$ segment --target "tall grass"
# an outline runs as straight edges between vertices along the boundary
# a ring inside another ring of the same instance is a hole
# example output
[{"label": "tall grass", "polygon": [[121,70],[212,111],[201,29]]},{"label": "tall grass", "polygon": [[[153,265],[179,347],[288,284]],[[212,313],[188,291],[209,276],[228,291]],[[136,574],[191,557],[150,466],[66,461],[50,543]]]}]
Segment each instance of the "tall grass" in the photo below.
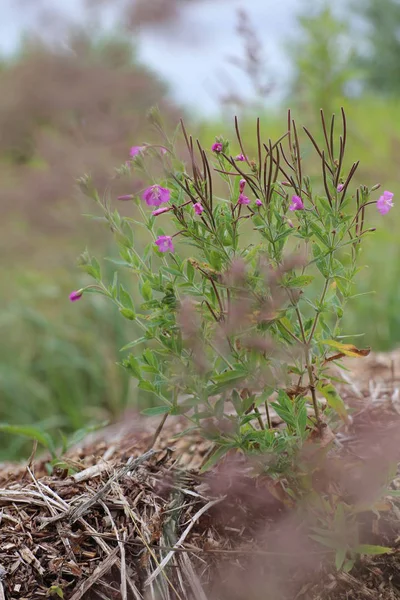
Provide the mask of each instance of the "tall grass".
[{"label": "tall grass", "polygon": [[[93,423],[117,417],[125,407],[129,399],[129,380],[117,362],[121,360],[120,349],[130,337],[125,325],[115,312],[101,299],[90,296],[78,307],[69,303],[65,282],[55,278],[50,281],[41,273],[26,273],[17,281],[11,281],[7,292],[12,292],[0,317],[0,333],[2,341],[0,348],[0,421],[12,424],[38,426],[57,436],[58,429],[68,433]],[[0,460],[14,458],[28,450],[30,443],[21,438],[5,436],[0,448]]]}]

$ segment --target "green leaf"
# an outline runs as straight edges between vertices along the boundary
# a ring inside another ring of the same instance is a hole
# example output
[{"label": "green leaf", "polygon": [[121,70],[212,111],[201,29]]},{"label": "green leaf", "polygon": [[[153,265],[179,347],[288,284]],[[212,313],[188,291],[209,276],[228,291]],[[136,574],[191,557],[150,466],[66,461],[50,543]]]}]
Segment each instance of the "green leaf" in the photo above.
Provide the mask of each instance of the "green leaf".
[{"label": "green leaf", "polygon": [[242,415],[243,413],[243,403],[242,399],[236,389],[235,388],[232,392],[231,399],[233,405],[238,415]]},{"label": "green leaf", "polygon": [[140,290],[141,294],[145,301],[150,301],[152,298],[152,292],[151,285],[149,280],[146,280],[143,285],[142,285]]},{"label": "green leaf", "polygon": [[142,379],[139,384],[138,387],[142,390],[144,391],[155,392],[155,387],[150,381]]},{"label": "green leaf", "polygon": [[278,403],[271,403],[271,405],[279,416],[281,417],[286,424],[292,426],[290,427],[296,428],[296,420],[292,414],[286,410],[281,407]]},{"label": "green leaf", "polygon": [[195,271],[193,266],[189,260],[188,260],[186,264],[186,271],[187,277],[190,282],[193,282],[195,274]]},{"label": "green leaf", "polygon": [[165,414],[169,413],[171,407],[163,405],[165,406],[163,406],[151,407],[143,410],[142,412],[141,410],[141,414],[148,416],[156,416]]},{"label": "green leaf", "polygon": [[130,354],[128,358],[123,361],[123,366],[135,377],[140,380],[142,379],[141,370],[140,364],[133,354]]},{"label": "green leaf", "polygon": [[393,549],[389,547],[387,547],[376,545],[361,544],[354,548],[354,552],[358,554],[372,555],[379,555],[383,554],[392,553]]},{"label": "green leaf", "polygon": [[52,585],[49,589],[48,587],[47,594],[50,596],[57,596],[62,599],[64,598],[64,594],[63,591],[60,586],[56,585]]},{"label": "green leaf", "polygon": [[182,277],[182,272],[176,269],[169,267],[167,267],[163,266],[162,270],[177,277]]},{"label": "green leaf", "polygon": [[123,286],[124,285],[120,284],[119,289],[119,299],[124,308],[127,308],[134,312],[134,307],[132,299],[130,295],[127,291]]},{"label": "green leaf", "polygon": [[67,449],[68,449],[79,443],[86,437],[91,433],[98,431],[104,428],[109,425],[109,421],[103,421],[98,423],[86,426],[76,431],[68,438]]},{"label": "green leaf", "polygon": [[318,391],[325,397],[329,406],[335,410],[342,420],[346,423],[348,423],[349,419],[345,405],[342,399],[338,393],[333,385],[330,383],[325,385],[321,384],[317,386]]},{"label": "green leaf", "polygon": [[349,573],[353,568],[355,564],[355,560],[353,559],[349,559],[344,562],[342,569],[345,573]]},{"label": "green leaf", "polygon": [[209,395],[214,395],[220,393],[225,390],[232,388],[236,383],[245,379],[248,375],[247,371],[240,367],[232,370],[229,370],[212,378],[217,383],[209,388]]},{"label": "green leaf", "polygon": [[284,281],[284,286],[290,288],[301,288],[310,285],[315,278],[314,276],[306,275],[302,275],[288,281]]},{"label": "green leaf", "polygon": [[345,526],[345,514],[344,507],[343,503],[339,503],[336,509],[334,519],[335,530],[339,531],[337,530],[343,531]]},{"label": "green leaf", "polygon": [[36,441],[50,451],[53,456],[55,455],[55,449],[53,441],[49,434],[34,426],[24,425],[12,425],[5,423],[0,423],[0,431],[6,433],[13,435],[20,435]]},{"label": "green leaf", "polygon": [[325,247],[330,248],[330,243],[329,238],[325,235],[323,230],[315,223],[311,221],[309,221],[309,226],[313,232],[320,241]]},{"label": "green leaf", "polygon": [[147,364],[152,366],[154,367],[158,367],[158,361],[156,356],[154,352],[148,348],[147,348],[143,351],[142,355],[143,359]]},{"label": "green leaf", "polygon": [[231,446],[222,446],[217,449],[206,462],[201,468],[200,471],[201,474],[205,472],[211,468],[213,466],[231,449]]},{"label": "green leaf", "polygon": [[335,550],[338,550],[338,541],[334,539],[331,537],[326,536],[311,534],[308,536],[315,541],[316,541],[322,545]]},{"label": "green leaf", "polygon": [[115,259],[110,257],[105,257],[105,259],[106,261],[116,265],[116,266],[121,267],[131,268],[132,267],[131,263],[124,260]]},{"label": "green leaf", "polygon": [[303,406],[302,406],[298,409],[297,418],[297,431],[301,438],[305,439],[307,432],[306,427],[307,429],[307,411],[304,400],[303,402]]},{"label": "green leaf", "polygon": [[327,254],[321,249],[317,243],[312,244],[313,255],[318,269],[326,279],[329,275],[329,267],[327,257],[326,259]]},{"label": "green leaf", "polygon": [[120,314],[126,318],[127,319],[133,321],[135,320],[136,316],[135,312],[129,309],[125,308],[120,308],[119,310]]},{"label": "green leaf", "polygon": [[340,571],[343,565],[346,558],[346,555],[347,551],[346,547],[341,547],[343,548],[339,548],[336,552],[335,559],[335,565],[337,570]]},{"label": "green leaf", "polygon": [[129,343],[128,344],[121,348],[121,352],[136,346],[144,342],[148,342],[148,338],[144,336],[142,337]]}]

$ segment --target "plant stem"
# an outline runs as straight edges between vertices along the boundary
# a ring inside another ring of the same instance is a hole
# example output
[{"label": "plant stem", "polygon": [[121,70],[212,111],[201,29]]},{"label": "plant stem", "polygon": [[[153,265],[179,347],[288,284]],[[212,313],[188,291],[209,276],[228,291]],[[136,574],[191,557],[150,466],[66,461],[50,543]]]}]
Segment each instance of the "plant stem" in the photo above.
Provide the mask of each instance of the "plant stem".
[{"label": "plant stem", "polygon": [[257,419],[261,429],[264,430],[265,430],[265,426],[261,416],[261,414],[258,408],[255,408],[254,411],[257,417]]},{"label": "plant stem", "polygon": [[[320,312],[317,312],[308,340],[308,346],[311,342],[314,334],[319,320]],[[322,293],[321,295],[320,302],[321,306],[325,299],[329,284],[329,278],[327,278],[325,282],[324,288]]]},{"label": "plant stem", "polygon": [[281,320],[279,322],[282,327],[297,343],[302,344],[302,341],[294,334],[283,324]]},{"label": "plant stem", "polygon": [[162,430],[169,415],[169,413],[165,413],[152,438],[151,441],[146,450],[147,451],[151,450],[154,446]]},{"label": "plant stem", "polygon": [[269,410],[268,402],[266,399],[265,404],[266,414],[267,418],[268,428],[270,429],[272,428],[271,424],[271,420]]},{"label": "plant stem", "polygon": [[210,346],[216,353],[227,365],[231,370],[234,370],[234,368],[230,363],[227,358],[223,356],[223,355],[215,345],[210,341],[208,341],[208,343]]},{"label": "plant stem", "polygon": [[316,396],[314,374],[313,376],[312,366],[310,361],[309,348],[308,344],[305,348],[305,355],[307,368],[309,379],[309,383],[313,404],[316,419],[318,428],[322,427],[321,426],[321,422],[318,405]]},{"label": "plant stem", "polygon": [[318,405],[316,396],[315,387],[315,381],[312,369],[312,365],[310,359],[310,347],[307,341],[303,324],[301,314],[297,306],[295,309],[297,315],[302,336],[304,343],[304,348],[307,370],[309,378],[309,383],[313,404],[315,415],[317,421],[317,425],[320,429],[321,423]]}]

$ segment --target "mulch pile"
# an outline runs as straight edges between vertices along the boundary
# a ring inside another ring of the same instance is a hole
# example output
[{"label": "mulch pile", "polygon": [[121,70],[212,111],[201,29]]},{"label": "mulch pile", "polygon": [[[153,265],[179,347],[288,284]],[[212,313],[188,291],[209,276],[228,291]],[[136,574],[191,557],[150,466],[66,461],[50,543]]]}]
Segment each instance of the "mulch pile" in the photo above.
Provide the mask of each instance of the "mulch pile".
[{"label": "mulch pile", "polygon": [[[127,414],[123,422],[88,437],[82,445],[70,451],[62,464],[49,475],[45,458],[32,458],[25,465],[2,465],[0,469],[0,600],[54,598],[69,600],[91,599],[218,600],[346,600],[393,600],[400,597],[400,499],[386,499],[382,512],[363,516],[363,525],[368,533],[368,542],[393,547],[392,553],[374,557],[363,556],[349,574],[336,572],[320,545],[310,546],[306,535],[302,538],[302,523],[292,521],[289,505],[271,481],[264,478],[253,479],[240,458],[229,465],[227,461],[207,475],[199,475],[199,468],[211,450],[211,443],[193,434],[177,437],[188,425],[179,418],[168,422],[153,448],[148,451],[158,422]],[[336,451],[362,460],[365,447],[359,441],[364,432],[381,429],[387,440],[397,428],[400,411],[400,352],[386,355],[372,355],[341,376],[350,381],[341,394],[353,408],[353,424],[337,434]],[[392,482],[393,489],[400,490],[399,477]],[[289,553],[287,543],[284,533],[290,536]],[[374,439],[369,446],[380,444]]]}]

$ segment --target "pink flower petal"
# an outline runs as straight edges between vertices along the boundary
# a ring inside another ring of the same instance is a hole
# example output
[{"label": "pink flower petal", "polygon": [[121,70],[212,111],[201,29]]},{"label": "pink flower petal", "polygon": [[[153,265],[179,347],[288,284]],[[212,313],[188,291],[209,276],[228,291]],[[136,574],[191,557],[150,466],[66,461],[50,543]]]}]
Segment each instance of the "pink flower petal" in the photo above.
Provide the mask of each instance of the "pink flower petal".
[{"label": "pink flower petal", "polygon": [[211,150],[216,153],[221,153],[223,150],[223,144],[219,142],[217,142],[212,145]]},{"label": "pink flower petal", "polygon": [[383,195],[378,199],[377,204],[377,208],[380,213],[380,214],[384,215],[388,213],[394,205],[392,200],[394,196],[393,192],[388,191],[384,191]]},{"label": "pink flower petal", "polygon": [[155,243],[157,245],[160,252],[174,252],[174,247],[171,236],[159,236]]},{"label": "pink flower petal", "polygon": [[198,202],[193,205],[194,210],[197,215],[202,215],[200,214],[204,211],[204,207],[201,205],[202,204]]},{"label": "pink flower petal", "polygon": [[239,196],[238,203],[242,205],[248,205],[250,203],[250,199],[246,196],[244,194],[240,194]]},{"label": "pink flower petal", "polygon": [[289,206],[289,210],[291,211],[302,210],[304,209],[304,205],[301,198],[299,196],[295,195],[292,198],[291,205]]},{"label": "pink flower petal", "polygon": [[146,147],[142,146],[132,146],[130,150],[130,156],[133,158],[144,151]]},{"label": "pink flower petal", "polygon": [[153,185],[145,190],[142,196],[148,206],[158,206],[163,203],[169,202],[171,194],[170,190],[162,187],[158,185]]}]

